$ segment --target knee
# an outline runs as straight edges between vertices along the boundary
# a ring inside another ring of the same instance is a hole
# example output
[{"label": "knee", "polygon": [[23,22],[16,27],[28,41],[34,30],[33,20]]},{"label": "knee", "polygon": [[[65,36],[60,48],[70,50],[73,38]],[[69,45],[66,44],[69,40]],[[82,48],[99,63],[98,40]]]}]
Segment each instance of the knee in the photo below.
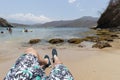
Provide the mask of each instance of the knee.
[{"label": "knee", "polygon": [[33,48],[29,48],[25,50],[26,55],[27,54],[31,54],[37,57],[38,57],[38,52]]}]

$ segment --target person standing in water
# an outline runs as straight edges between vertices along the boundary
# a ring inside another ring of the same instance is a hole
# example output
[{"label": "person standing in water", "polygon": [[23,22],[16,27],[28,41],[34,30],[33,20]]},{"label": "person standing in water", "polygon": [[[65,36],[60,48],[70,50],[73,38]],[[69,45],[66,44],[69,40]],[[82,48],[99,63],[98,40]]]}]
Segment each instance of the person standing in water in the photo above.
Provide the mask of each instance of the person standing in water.
[{"label": "person standing in water", "polygon": [[12,28],[10,27],[9,26],[8,30],[11,35],[12,32]]}]

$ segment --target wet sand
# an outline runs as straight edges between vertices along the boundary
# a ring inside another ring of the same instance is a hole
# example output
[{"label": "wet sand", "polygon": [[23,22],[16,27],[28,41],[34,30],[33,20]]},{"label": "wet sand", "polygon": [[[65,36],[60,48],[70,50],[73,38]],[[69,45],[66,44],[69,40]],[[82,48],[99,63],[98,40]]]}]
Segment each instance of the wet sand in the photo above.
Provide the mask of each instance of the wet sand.
[{"label": "wet sand", "polygon": [[[82,48],[75,46],[57,46],[56,47],[58,51],[59,56],[62,61],[69,69],[73,75],[75,79],[76,80],[120,80],[120,46],[120,40],[116,40],[112,43],[110,43],[114,46],[111,48],[100,49],[86,48]],[[23,47],[16,45],[15,45],[12,43],[7,43],[0,47],[0,80],[2,80],[10,68],[14,63],[18,57],[22,54],[27,47]],[[42,56],[46,54],[50,55],[51,57],[51,51],[55,46],[33,46],[41,55]],[[46,73],[49,74],[49,72],[51,68],[50,68],[46,70]],[[2,44],[1,42],[0,44]]]}]

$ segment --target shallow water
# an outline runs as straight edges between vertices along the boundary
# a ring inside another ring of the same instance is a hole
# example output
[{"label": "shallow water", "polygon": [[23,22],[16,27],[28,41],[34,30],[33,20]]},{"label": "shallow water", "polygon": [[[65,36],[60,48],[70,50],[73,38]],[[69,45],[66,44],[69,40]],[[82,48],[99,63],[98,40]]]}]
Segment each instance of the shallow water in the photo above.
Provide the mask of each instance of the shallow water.
[{"label": "shallow water", "polygon": [[11,34],[5,29],[7,28],[0,28],[0,31],[1,33],[1,31],[5,31],[4,32],[3,34],[0,33],[0,40],[0,41],[5,42],[26,42],[30,40],[31,39],[38,38],[43,40],[43,42],[44,42],[52,38],[61,38],[65,39],[76,38],[80,38],[91,35],[93,34],[86,33],[90,31],[90,29],[88,28],[26,28],[30,31],[28,32],[27,33],[23,31],[25,29],[23,28],[12,28],[12,32]]}]

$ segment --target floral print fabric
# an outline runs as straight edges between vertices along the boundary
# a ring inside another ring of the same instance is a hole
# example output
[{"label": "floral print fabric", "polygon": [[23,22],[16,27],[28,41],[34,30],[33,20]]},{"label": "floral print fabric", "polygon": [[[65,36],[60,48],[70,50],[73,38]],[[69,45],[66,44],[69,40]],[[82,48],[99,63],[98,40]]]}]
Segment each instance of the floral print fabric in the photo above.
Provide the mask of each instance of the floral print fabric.
[{"label": "floral print fabric", "polygon": [[55,66],[50,73],[49,78],[47,79],[52,80],[74,80],[71,73],[69,71],[67,67],[66,68],[63,64],[59,64]]},{"label": "floral print fabric", "polygon": [[70,72],[69,71],[64,65],[60,64],[55,66],[50,73],[49,77],[48,75],[47,77],[44,71],[40,65],[39,63],[40,63],[38,59],[38,58],[31,54],[25,54],[21,56],[20,56],[16,62],[13,66],[9,71],[4,79],[5,80],[73,80],[73,78]]}]

